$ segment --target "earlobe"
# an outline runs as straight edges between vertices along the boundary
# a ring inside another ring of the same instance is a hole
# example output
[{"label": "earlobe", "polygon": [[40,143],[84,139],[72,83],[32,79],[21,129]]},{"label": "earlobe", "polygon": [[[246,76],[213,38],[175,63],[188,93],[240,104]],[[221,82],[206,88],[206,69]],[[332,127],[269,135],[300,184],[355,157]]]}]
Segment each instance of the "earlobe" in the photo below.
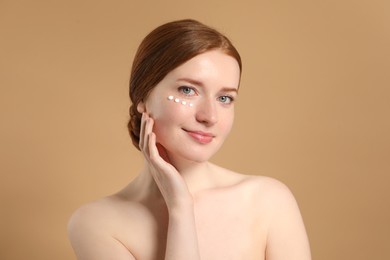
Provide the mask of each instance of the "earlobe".
[{"label": "earlobe", "polygon": [[146,108],[145,110],[145,105],[143,101],[140,101],[137,105],[137,111],[142,114],[144,111],[145,113]]}]

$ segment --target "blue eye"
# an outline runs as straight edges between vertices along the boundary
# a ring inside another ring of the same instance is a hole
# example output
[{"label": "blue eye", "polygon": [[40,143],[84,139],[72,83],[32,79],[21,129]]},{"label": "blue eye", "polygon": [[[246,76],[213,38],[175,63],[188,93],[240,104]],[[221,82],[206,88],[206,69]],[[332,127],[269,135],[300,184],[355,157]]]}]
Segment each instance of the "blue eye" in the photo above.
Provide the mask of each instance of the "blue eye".
[{"label": "blue eye", "polygon": [[195,90],[193,88],[185,86],[181,86],[180,88],[179,86],[179,91],[185,95],[189,95],[187,96],[193,95],[195,94]]},{"label": "blue eye", "polygon": [[220,96],[218,99],[219,101],[225,104],[229,104],[233,102],[234,101],[233,97],[227,96]]}]

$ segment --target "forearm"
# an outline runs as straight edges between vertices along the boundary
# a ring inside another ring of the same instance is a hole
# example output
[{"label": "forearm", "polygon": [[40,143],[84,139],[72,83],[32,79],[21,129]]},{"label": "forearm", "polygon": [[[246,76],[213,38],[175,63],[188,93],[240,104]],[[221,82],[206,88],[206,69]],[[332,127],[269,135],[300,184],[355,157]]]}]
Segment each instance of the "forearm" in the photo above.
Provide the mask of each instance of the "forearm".
[{"label": "forearm", "polygon": [[195,219],[193,204],[186,205],[175,209],[169,212],[169,219],[165,260],[200,260],[200,256],[198,242]]}]

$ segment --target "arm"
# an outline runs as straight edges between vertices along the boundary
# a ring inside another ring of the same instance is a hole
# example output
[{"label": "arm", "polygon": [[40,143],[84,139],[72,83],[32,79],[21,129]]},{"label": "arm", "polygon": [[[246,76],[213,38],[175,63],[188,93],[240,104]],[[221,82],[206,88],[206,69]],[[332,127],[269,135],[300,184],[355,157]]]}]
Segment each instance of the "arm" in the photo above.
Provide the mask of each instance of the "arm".
[{"label": "arm", "polygon": [[294,197],[288,188],[284,185],[278,182],[276,182],[274,188],[273,195],[271,196],[272,200],[272,210],[273,214],[269,228],[267,241],[266,258],[268,260],[310,260],[311,258],[310,248],[304,225],[298,206]]},{"label": "arm", "polygon": [[148,168],[156,183],[164,199],[168,209],[169,219],[167,235],[167,240],[165,256],[165,260],[199,260],[200,256],[196,228],[193,201],[193,199],[184,180],[178,171],[170,164],[163,147],[157,148],[156,137],[152,131],[154,120],[144,113],[141,121],[140,147],[148,164]]},{"label": "arm", "polygon": [[183,205],[182,209],[178,208],[170,211],[169,216],[169,221],[167,239],[166,251],[165,258],[166,260],[183,259],[192,259],[196,260],[200,259],[195,222],[194,213],[192,205],[188,204],[189,205]]}]

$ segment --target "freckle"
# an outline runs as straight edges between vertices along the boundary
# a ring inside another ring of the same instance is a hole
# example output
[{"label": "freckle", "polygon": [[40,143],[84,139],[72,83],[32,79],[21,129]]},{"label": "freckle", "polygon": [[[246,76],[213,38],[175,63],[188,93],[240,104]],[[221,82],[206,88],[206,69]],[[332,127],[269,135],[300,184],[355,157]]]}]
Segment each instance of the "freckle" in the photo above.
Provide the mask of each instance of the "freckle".
[{"label": "freckle", "polygon": [[180,101],[177,97],[174,101],[177,103]]},{"label": "freckle", "polygon": [[184,101],[180,102],[184,105],[186,105],[186,101]]},{"label": "freckle", "polygon": [[174,97],[172,96],[168,96],[168,98],[169,100],[173,100]]}]

